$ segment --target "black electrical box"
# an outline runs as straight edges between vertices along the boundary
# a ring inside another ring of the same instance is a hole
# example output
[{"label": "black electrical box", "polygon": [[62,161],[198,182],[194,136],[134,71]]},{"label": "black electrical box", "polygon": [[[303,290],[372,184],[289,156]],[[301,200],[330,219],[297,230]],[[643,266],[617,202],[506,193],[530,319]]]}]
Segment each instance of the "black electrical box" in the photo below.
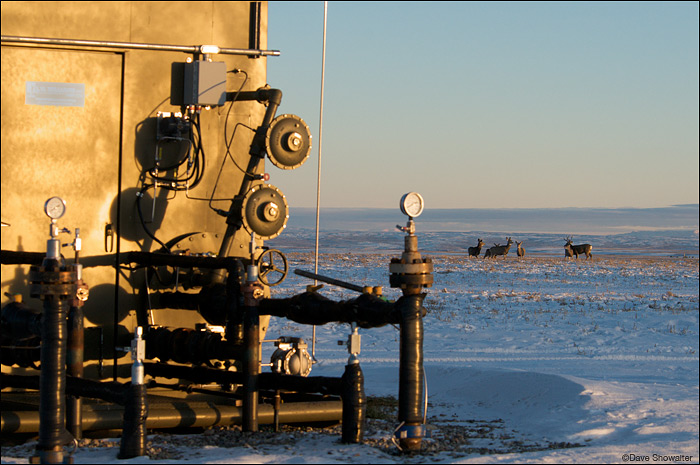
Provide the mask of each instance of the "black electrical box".
[{"label": "black electrical box", "polygon": [[222,106],[226,101],[226,64],[222,62],[196,61],[189,63],[172,63],[171,70],[171,94],[170,101],[171,105]]}]

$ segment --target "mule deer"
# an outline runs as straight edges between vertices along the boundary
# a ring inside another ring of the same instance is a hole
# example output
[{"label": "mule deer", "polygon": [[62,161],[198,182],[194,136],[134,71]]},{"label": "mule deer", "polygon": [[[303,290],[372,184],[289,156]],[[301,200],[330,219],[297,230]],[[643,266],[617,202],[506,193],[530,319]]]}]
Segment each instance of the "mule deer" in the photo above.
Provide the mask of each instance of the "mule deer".
[{"label": "mule deer", "polygon": [[567,243],[564,247],[565,254],[565,258],[573,257],[573,252],[572,247],[570,243]]},{"label": "mule deer", "polygon": [[478,243],[477,246],[468,248],[468,252],[470,257],[472,256],[477,257],[480,255],[482,247],[484,246],[484,241],[483,243],[482,239],[478,239]]},{"label": "mule deer", "polygon": [[523,241],[517,242],[516,240],[517,250],[517,256],[520,257],[524,257],[525,255],[525,250],[522,246]]},{"label": "mule deer", "polygon": [[578,259],[578,255],[586,255],[586,259],[592,258],[592,245],[588,244],[572,245],[572,237],[567,237],[565,246],[565,257],[569,257],[574,256]]},{"label": "mule deer", "polygon": [[484,258],[493,257],[500,256],[498,255],[503,255],[505,260],[511,245],[513,242],[510,237],[507,237],[507,242],[506,246],[497,245],[488,249],[485,253]]}]

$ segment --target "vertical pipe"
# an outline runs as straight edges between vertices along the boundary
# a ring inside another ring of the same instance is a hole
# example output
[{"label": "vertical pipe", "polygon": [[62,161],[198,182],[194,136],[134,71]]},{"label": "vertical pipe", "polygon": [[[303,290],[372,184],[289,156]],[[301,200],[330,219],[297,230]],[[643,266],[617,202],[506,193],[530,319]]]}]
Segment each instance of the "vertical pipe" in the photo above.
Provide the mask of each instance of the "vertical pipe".
[{"label": "vertical pipe", "polygon": [[[122,270],[120,269],[121,239],[122,222],[121,221],[123,172],[124,152],[124,148],[125,104],[125,94],[126,56],[124,52],[121,52],[121,71],[119,132],[118,136],[119,154],[117,166],[117,191],[116,222],[116,251],[114,265],[115,276],[112,336],[113,338],[112,348],[113,352],[113,366],[112,373],[113,379],[116,383],[118,376],[118,360],[119,356],[116,349],[118,338],[120,294],[120,278]],[[101,331],[100,354],[104,354],[104,333]],[[103,374],[103,359],[101,355],[100,360],[100,378]],[[132,203],[128,206],[132,207]]]},{"label": "vertical pipe", "polygon": [[[267,102],[267,108],[261,124],[258,128],[251,145],[250,154],[251,156],[239,190],[238,197],[242,197],[249,191],[259,164],[265,155],[265,140],[268,128],[273,120],[282,98],[282,92],[278,89],[258,89],[259,102]],[[241,224],[240,220],[242,212],[240,202],[233,200],[227,216],[227,228],[222,239],[218,255],[222,257],[228,256],[228,252],[233,240],[235,234],[240,228]],[[223,275],[217,278],[213,275],[219,281],[223,281]]]},{"label": "vertical pipe", "polygon": [[317,185],[317,200],[315,234],[315,264],[314,273],[318,275],[319,230],[320,204],[321,176],[322,148],[323,113],[325,78],[325,63],[326,45],[327,23],[327,0],[324,4],[323,36],[322,55],[321,84],[320,99],[319,129],[318,156]]},{"label": "vertical pipe", "polygon": [[[67,358],[67,371],[70,376],[77,378],[82,378],[84,373],[83,363],[84,361],[84,315],[81,304],[74,302],[69,311],[68,316],[68,342],[69,348]],[[76,439],[82,439],[82,398],[71,395],[67,397],[67,403],[66,422],[67,428]]]},{"label": "vertical pipe", "polygon": [[[413,234],[414,228],[413,220],[409,216],[409,223],[405,229],[409,234],[405,238],[405,248],[401,259],[392,259],[390,280],[392,287],[401,287],[403,295],[395,304],[400,316],[399,419],[400,424],[395,433],[395,439],[399,440],[398,445],[401,451],[414,452],[421,449],[422,439],[425,435],[424,414],[421,414],[421,400],[424,396],[423,337],[423,323],[422,319],[424,311],[422,304],[425,295],[420,292],[424,286],[428,287],[432,282],[432,266],[430,261],[423,261],[417,247],[417,237]],[[419,272],[408,267],[420,265]]]},{"label": "vertical pipe", "polygon": [[254,432],[258,430],[258,420],[257,416],[258,398],[259,358],[259,349],[260,345],[259,332],[259,319],[258,308],[255,306],[249,306],[245,307],[244,326],[245,354],[243,363],[244,379],[244,383],[242,413],[243,431]]},{"label": "vertical pipe", "polygon": [[247,271],[247,280],[242,289],[244,304],[244,315],[243,319],[245,354],[243,358],[243,372],[244,376],[242,418],[242,431],[253,432],[258,431],[258,385],[260,369],[260,330],[258,301],[264,294],[263,286],[258,280],[258,270],[256,265],[249,265]]},{"label": "vertical pipe", "polygon": [[398,303],[401,314],[400,339],[399,409],[399,420],[404,426],[406,433],[406,437],[400,439],[402,449],[415,450],[420,448],[422,434],[420,432],[423,419],[422,407],[424,374],[423,361],[423,347],[422,295],[418,294],[403,297]]},{"label": "vertical pipe", "polygon": [[122,430],[122,435],[117,459],[126,459],[138,457],[146,455],[146,423],[148,412],[147,404],[146,400],[147,396],[147,388],[145,384],[135,384],[132,380],[132,384],[127,388],[129,392],[124,407]]},{"label": "vertical pipe", "polygon": [[146,455],[146,422],[148,414],[147,397],[147,390],[144,380],[145,371],[143,363],[145,356],[145,341],[143,337],[143,328],[137,326],[131,348],[133,362],[131,372],[131,383],[128,387],[129,391],[124,408],[122,435],[118,459],[127,459]]},{"label": "vertical pipe", "polygon": [[[399,416],[400,425],[395,434],[399,441],[398,445],[402,451],[411,452],[420,451],[422,440],[425,435],[424,414],[421,410],[423,403],[425,377],[423,363],[423,310],[422,303],[425,295],[420,293],[421,286],[406,285],[403,291],[404,295],[396,304],[401,317],[400,332]],[[409,254],[414,244],[413,240],[406,240],[406,249]]]},{"label": "vertical pipe", "polygon": [[366,410],[366,398],[364,390],[364,378],[359,362],[355,357],[355,363],[348,363],[345,368],[345,371],[341,379],[342,417],[341,441],[344,443],[360,443],[363,441]]},{"label": "vertical pipe", "polygon": [[274,414],[273,416],[274,430],[276,433],[280,431],[279,426],[279,413],[281,405],[281,396],[280,391],[278,388],[275,392],[274,403]]},{"label": "vertical pipe", "polygon": [[[327,37],[327,12],[328,2],[324,1],[324,8],[323,35],[322,56],[321,83],[320,100],[318,157],[317,184],[317,203],[316,212],[315,235],[314,273],[318,275],[319,234],[320,206],[321,174],[322,146],[323,113],[324,103],[325,75],[326,35]],[[312,334],[312,360],[315,361],[316,327],[317,326],[313,325]],[[313,283],[317,286],[317,280]]]},{"label": "vertical pipe", "polygon": [[233,344],[243,344],[244,340],[244,336],[243,319],[240,310],[242,301],[241,297],[241,284],[238,279],[238,274],[232,266],[228,271],[226,287],[226,319],[225,336],[228,343]]},{"label": "vertical pipe", "polygon": [[39,435],[36,450],[40,463],[63,463],[63,439],[65,428],[65,408],[67,329],[67,315],[71,294],[75,292],[75,273],[67,273],[65,267],[60,267],[59,241],[53,238],[47,241],[47,255],[41,267],[32,267],[30,271],[31,296],[43,299],[43,308],[41,334],[41,359],[39,413]]},{"label": "vertical pipe", "polygon": [[65,367],[66,359],[67,327],[66,318],[68,306],[67,300],[58,296],[46,296],[44,303],[44,312],[42,332],[41,366],[40,381],[40,401],[39,412],[40,418],[39,437],[37,447],[41,463],[63,463],[63,445],[61,439],[65,426],[65,382],[66,376]]}]

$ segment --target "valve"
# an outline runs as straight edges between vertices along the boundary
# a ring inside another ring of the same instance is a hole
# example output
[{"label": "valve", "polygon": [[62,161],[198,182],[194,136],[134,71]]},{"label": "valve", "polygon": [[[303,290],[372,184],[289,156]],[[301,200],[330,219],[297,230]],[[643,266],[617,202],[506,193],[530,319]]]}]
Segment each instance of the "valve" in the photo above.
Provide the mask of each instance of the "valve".
[{"label": "valve", "polygon": [[281,337],[274,343],[277,348],[271,357],[271,368],[274,373],[290,375],[308,376],[312,369],[312,359],[307,350],[308,346],[306,342],[301,338],[291,337]]},{"label": "valve", "polygon": [[346,345],[348,352],[350,356],[348,360],[348,365],[359,364],[359,360],[358,356],[361,350],[361,337],[359,333],[359,329],[356,322],[352,322],[351,327],[352,333],[348,337],[347,341],[340,340],[338,343],[339,346]]},{"label": "valve", "polygon": [[131,342],[131,345],[129,349],[133,362],[131,370],[132,384],[136,385],[140,385],[144,384],[144,379],[145,373],[143,361],[146,357],[146,344],[143,338],[143,327],[140,326],[135,329],[134,337]]},{"label": "valve", "polygon": [[255,241],[255,233],[251,233],[250,252],[251,262],[247,267],[247,275],[246,280],[241,289],[244,300],[244,305],[250,307],[258,307],[258,300],[264,296],[264,288],[260,281],[259,268],[254,258],[257,248]]},{"label": "valve", "polygon": [[[288,274],[288,264],[286,256],[280,251],[276,249],[268,249],[261,254],[257,261],[257,265],[259,274],[259,280],[265,285],[272,287],[281,284]],[[274,276],[272,279],[270,275]]]}]

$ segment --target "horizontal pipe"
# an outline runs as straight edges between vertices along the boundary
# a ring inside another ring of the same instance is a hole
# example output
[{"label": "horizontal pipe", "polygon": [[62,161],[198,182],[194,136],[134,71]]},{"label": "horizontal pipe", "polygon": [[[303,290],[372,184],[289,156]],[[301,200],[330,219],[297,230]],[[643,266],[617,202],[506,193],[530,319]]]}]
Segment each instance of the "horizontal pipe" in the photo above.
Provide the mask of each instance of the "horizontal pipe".
[{"label": "horizontal pipe", "polygon": [[[149,409],[146,425],[149,429],[240,425],[242,420],[242,408],[233,406],[208,404],[186,405],[182,402],[182,407],[159,408],[152,405]],[[342,413],[342,402],[338,400],[314,402],[289,402],[281,404],[279,411],[279,422],[287,424],[296,423],[341,421]],[[83,405],[83,431],[121,429],[123,424],[123,408],[111,407],[107,409],[103,407],[95,408],[88,405]],[[10,411],[2,410],[0,432],[4,434],[23,433],[37,433],[39,428],[39,415],[37,411]],[[266,404],[258,404],[258,424],[274,424],[274,406]]]},{"label": "horizontal pipe", "polygon": [[[66,376],[66,393],[73,396],[92,398],[123,405],[126,402],[128,394],[128,385],[115,382],[103,382],[71,376]],[[40,390],[40,377],[29,375],[16,375],[3,373],[0,379],[0,387],[5,388],[12,388]]]},{"label": "horizontal pipe", "polygon": [[[97,48],[126,49],[173,52],[195,53],[202,54],[202,45],[197,45],[193,46],[125,42],[84,40],[11,36],[2,35],[2,43],[66,46]],[[244,49],[231,48],[219,48],[217,53],[229,55],[264,56],[279,56],[280,52],[276,50]]]},{"label": "horizontal pipe", "polygon": [[361,328],[370,328],[379,327],[389,324],[399,324],[401,316],[395,304],[373,295],[363,294],[354,299],[337,302],[331,300],[315,292],[306,292],[288,298],[276,299],[261,299],[259,306],[260,314],[286,318],[298,323],[313,325],[323,325],[331,322],[350,323],[355,322]]},{"label": "horizontal pipe", "polygon": [[[146,362],[144,366],[147,374],[153,377],[161,377],[173,379],[185,379],[201,383],[236,384],[244,385],[245,378],[242,372],[234,372],[204,367],[190,367],[160,363]],[[274,373],[260,373],[258,382],[260,390],[275,390],[280,389],[308,393],[320,393],[326,395],[339,395],[341,391],[341,385],[340,378],[325,377],[317,376],[305,377],[293,375],[285,375]]]},{"label": "horizontal pipe", "polygon": [[296,269],[294,273],[301,276],[320,281],[330,284],[345,288],[351,290],[362,293],[364,288],[361,286],[356,285],[332,278],[328,277],[302,270]]},{"label": "horizontal pipe", "polygon": [[[133,263],[156,266],[192,267],[218,269],[222,268],[233,269],[241,259],[236,257],[201,257],[132,251],[120,253],[118,264],[128,264]],[[40,265],[47,253],[43,252],[29,252],[2,250],[0,254],[0,262],[4,265]],[[85,268],[101,266],[114,266],[117,262],[117,254],[110,254],[101,256],[81,257],[81,263]]]}]

